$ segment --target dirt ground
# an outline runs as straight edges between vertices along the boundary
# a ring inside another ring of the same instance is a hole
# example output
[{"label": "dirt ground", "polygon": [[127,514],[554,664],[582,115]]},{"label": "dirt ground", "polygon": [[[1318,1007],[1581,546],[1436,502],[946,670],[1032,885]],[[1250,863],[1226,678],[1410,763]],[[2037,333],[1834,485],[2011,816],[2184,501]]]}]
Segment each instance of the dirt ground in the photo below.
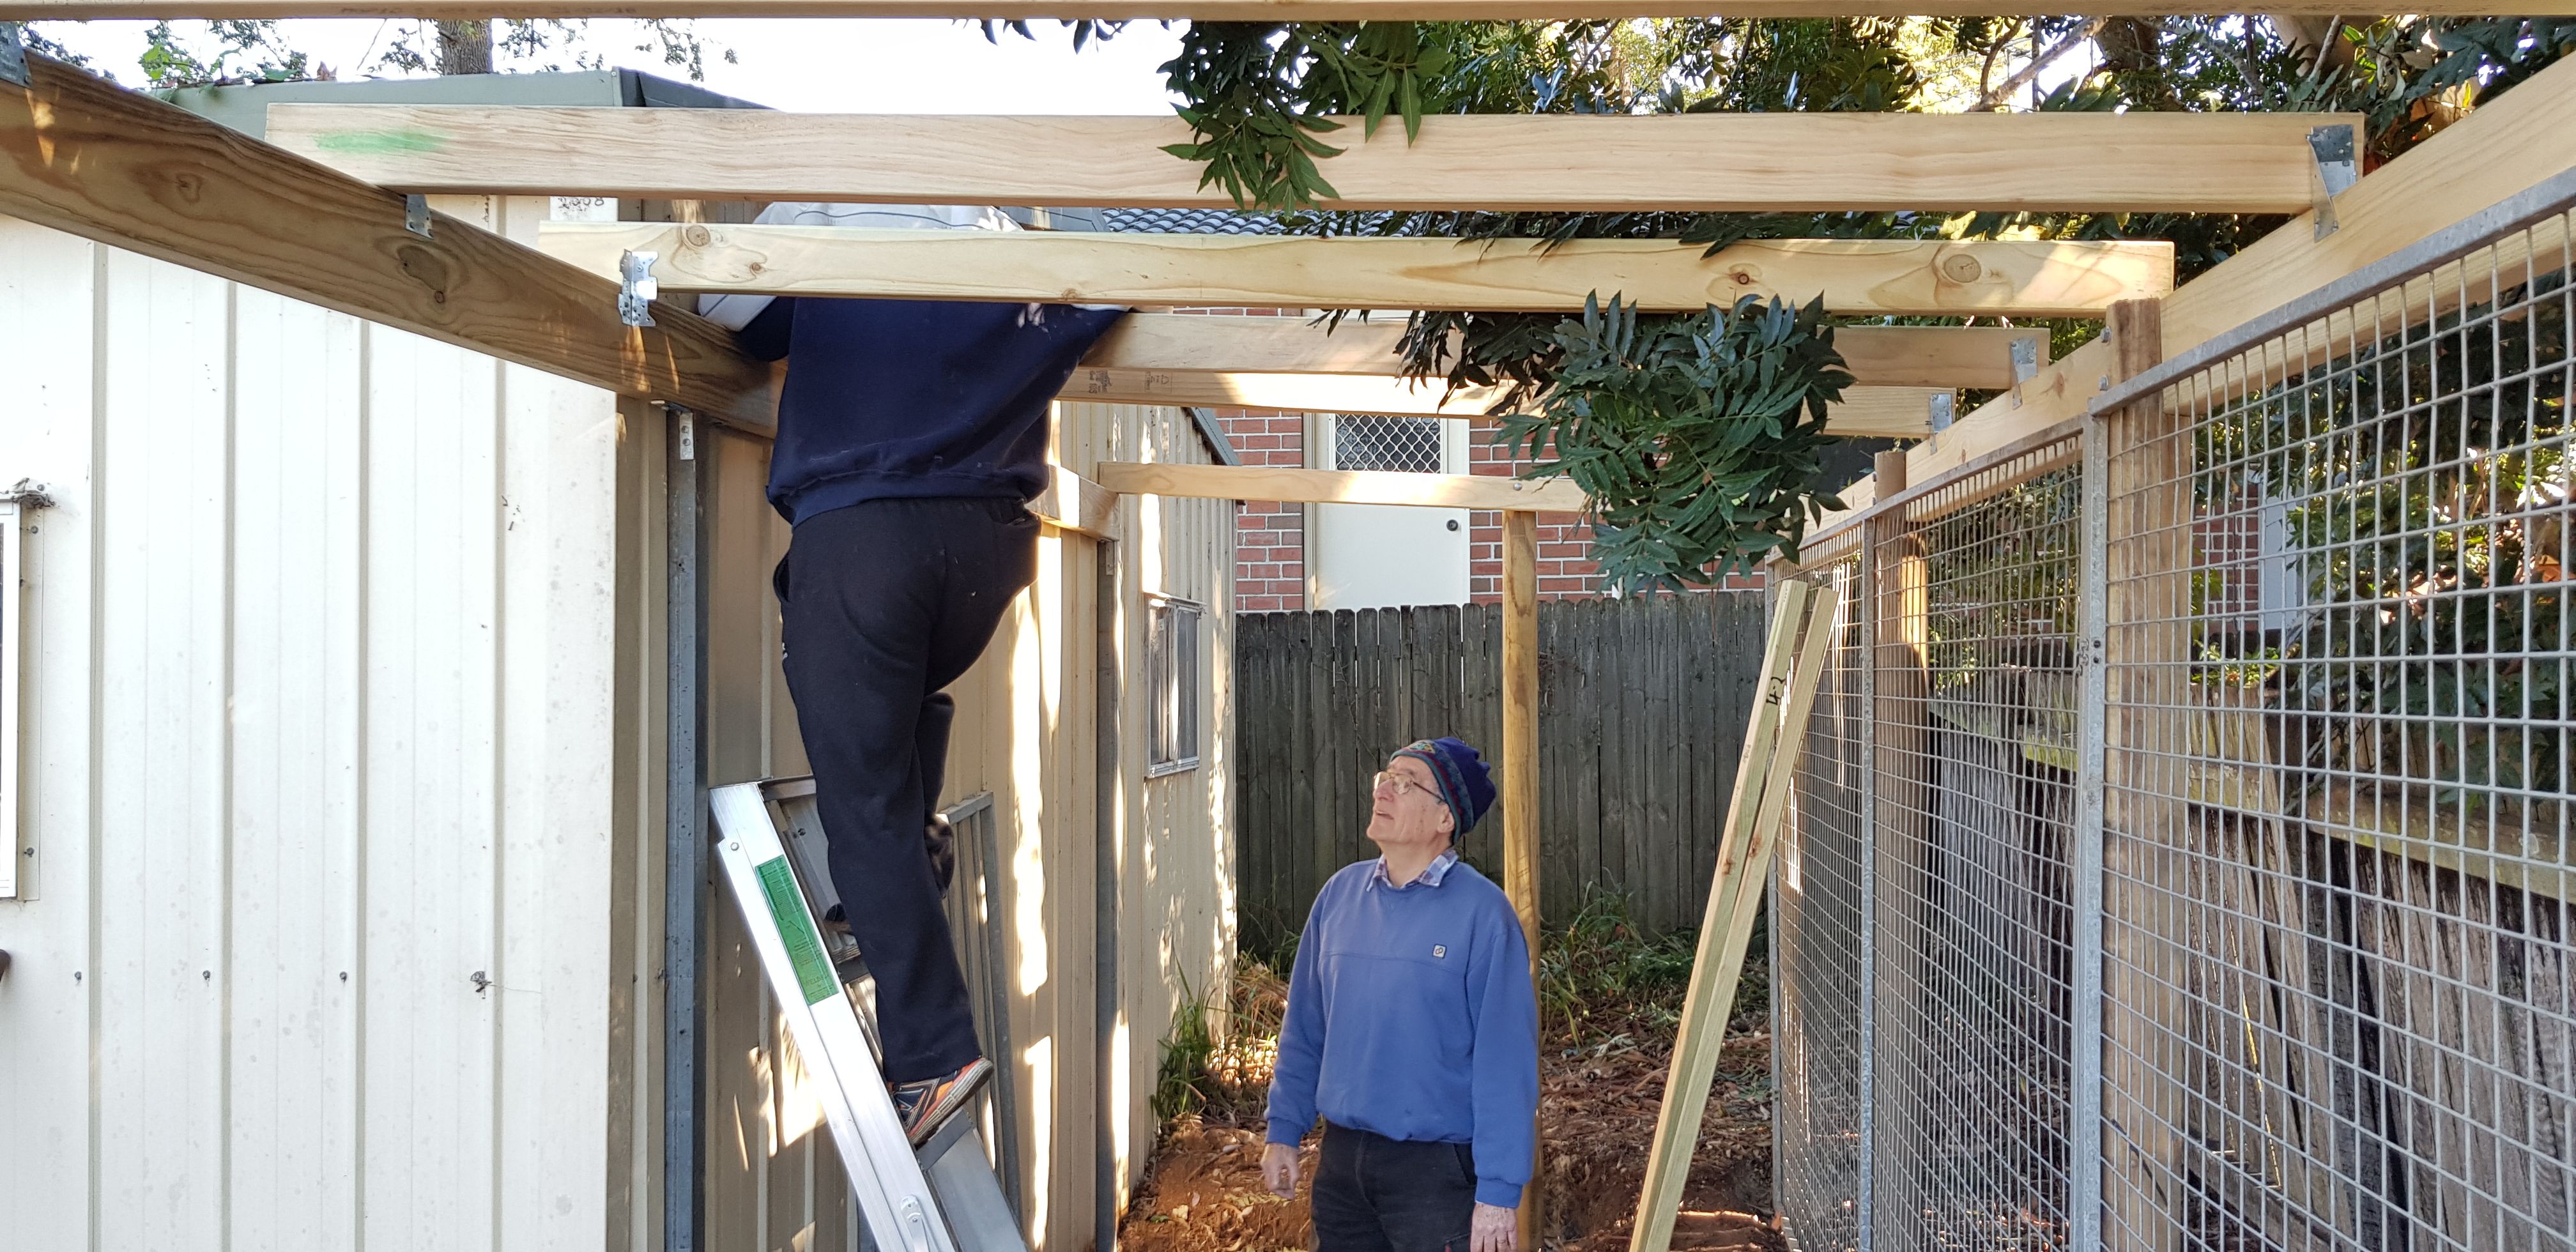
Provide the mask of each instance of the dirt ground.
[{"label": "dirt ground", "polygon": [[[1542,1055],[1542,1252],[1625,1252],[1669,1061],[1668,1050],[1616,1041],[1568,1056],[1561,1048]],[[1256,1125],[1220,1124],[1193,1114],[1176,1119],[1159,1148],[1120,1232],[1126,1252],[1277,1252],[1312,1248],[1306,1194],[1285,1202],[1265,1192],[1260,1177],[1261,1132]],[[1672,1244],[1674,1249],[1787,1249],[1771,1222],[1771,1101],[1768,1036],[1754,1032],[1728,1039]],[[1317,1140],[1305,1144],[1303,1178],[1313,1176]]]}]

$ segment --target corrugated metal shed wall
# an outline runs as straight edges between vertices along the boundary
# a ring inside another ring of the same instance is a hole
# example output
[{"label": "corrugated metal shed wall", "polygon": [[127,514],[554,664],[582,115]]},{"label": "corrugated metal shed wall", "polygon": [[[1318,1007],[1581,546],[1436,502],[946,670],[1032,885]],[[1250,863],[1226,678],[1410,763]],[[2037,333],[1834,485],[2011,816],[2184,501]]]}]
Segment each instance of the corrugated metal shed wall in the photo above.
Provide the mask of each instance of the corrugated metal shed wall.
[{"label": "corrugated metal shed wall", "polygon": [[22,223],[0,220],[0,341],[8,347],[0,473],[40,480],[56,499],[32,533],[26,776],[32,898],[0,904],[0,942],[16,959],[0,994],[0,1202],[8,1246],[32,1248],[606,1248],[612,1240],[602,1181],[631,1175],[634,1051],[615,1055],[611,967],[632,971],[634,908],[611,894],[636,845],[641,742],[616,720],[617,667],[647,647],[621,609],[615,515],[626,448],[615,405],[604,393]]},{"label": "corrugated metal shed wall", "polygon": [[[658,1247],[663,501],[660,416],[585,387],[21,223],[0,223],[0,342],[11,346],[0,474],[43,481],[59,501],[31,535],[27,900],[0,903],[0,943],[18,958],[0,997],[0,1208],[28,1247],[204,1246],[211,1231],[242,1247]],[[960,689],[949,798],[992,790],[1001,816],[1030,1223],[1048,1249],[1082,1249],[1092,1236],[1099,1038],[1094,989],[1096,544],[1050,533],[1039,578]],[[1206,603],[1201,768],[1145,782],[1140,694],[1124,702],[1119,838],[1121,1007],[1111,1142],[1132,1185],[1150,1148],[1153,1072],[1182,987],[1212,988],[1230,960],[1230,503],[1122,501],[1122,654],[1131,673],[1144,655],[1140,590]],[[849,1247],[840,1168],[720,894],[706,985],[710,1247]],[[766,444],[708,429],[698,443],[711,465],[710,762],[719,781],[803,771],[766,579],[787,533],[762,499]],[[1186,416],[1172,409],[1068,405],[1057,452],[1079,470],[1107,457],[1206,461]],[[444,211],[532,214],[533,204],[457,201]]]}]

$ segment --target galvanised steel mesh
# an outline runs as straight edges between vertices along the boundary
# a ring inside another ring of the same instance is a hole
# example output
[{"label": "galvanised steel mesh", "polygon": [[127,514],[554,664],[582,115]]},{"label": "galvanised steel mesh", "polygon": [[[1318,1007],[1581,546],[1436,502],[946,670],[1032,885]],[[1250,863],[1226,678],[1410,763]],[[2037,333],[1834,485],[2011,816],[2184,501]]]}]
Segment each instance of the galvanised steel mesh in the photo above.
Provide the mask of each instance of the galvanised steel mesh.
[{"label": "galvanised steel mesh", "polygon": [[1857,1247],[1862,1094],[1860,1080],[1864,863],[1862,838],[1866,641],[1857,621],[1859,560],[1856,552],[1801,574],[1837,603],[1832,650],[1805,731],[1791,799],[1793,809],[1774,865],[1773,929],[1778,1186],[1785,1223],[1795,1247],[1833,1252]]},{"label": "galvanised steel mesh", "polygon": [[2571,625],[2571,393],[2576,393],[2576,292],[2564,200],[2554,212],[2428,257],[2413,275],[2333,295],[2103,421],[2107,505],[2103,1168],[2104,1242],[2157,1249],[2571,1249],[2576,1233],[2576,951],[2571,951]]},{"label": "galvanised steel mesh", "polygon": [[2069,854],[2076,745],[2075,651],[2082,477],[2074,439],[2033,449],[1895,505],[1893,524],[1874,528],[1875,957],[1872,1223],[1876,1249],[2064,1248],[2068,1235],[2071,988]]}]

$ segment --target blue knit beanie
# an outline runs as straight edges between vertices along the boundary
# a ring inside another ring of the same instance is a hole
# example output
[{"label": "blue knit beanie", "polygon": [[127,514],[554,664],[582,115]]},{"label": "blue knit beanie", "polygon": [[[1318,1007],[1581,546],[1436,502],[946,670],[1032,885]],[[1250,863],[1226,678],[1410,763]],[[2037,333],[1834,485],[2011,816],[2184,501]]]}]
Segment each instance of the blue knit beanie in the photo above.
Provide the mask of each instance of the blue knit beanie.
[{"label": "blue knit beanie", "polygon": [[1430,766],[1444,802],[1452,814],[1454,822],[1453,838],[1469,832],[1491,805],[1497,793],[1477,750],[1454,737],[1416,741],[1394,754],[1418,759]]}]

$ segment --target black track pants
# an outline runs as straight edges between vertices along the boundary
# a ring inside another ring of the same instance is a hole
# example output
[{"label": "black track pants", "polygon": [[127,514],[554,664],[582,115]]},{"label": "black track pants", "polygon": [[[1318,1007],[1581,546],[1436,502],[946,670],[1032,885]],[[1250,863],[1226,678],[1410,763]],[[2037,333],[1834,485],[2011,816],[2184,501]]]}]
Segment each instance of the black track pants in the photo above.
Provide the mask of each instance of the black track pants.
[{"label": "black track pants", "polygon": [[834,883],[855,939],[877,982],[877,1013],[889,1082],[919,1081],[952,1071],[980,1055],[968,996],[922,835],[942,783],[953,703],[943,690],[976,662],[1014,598],[1034,578],[1039,522],[1013,499],[878,499],[816,515],[798,524],[775,582],[783,607],[785,673],[816,785]]}]

